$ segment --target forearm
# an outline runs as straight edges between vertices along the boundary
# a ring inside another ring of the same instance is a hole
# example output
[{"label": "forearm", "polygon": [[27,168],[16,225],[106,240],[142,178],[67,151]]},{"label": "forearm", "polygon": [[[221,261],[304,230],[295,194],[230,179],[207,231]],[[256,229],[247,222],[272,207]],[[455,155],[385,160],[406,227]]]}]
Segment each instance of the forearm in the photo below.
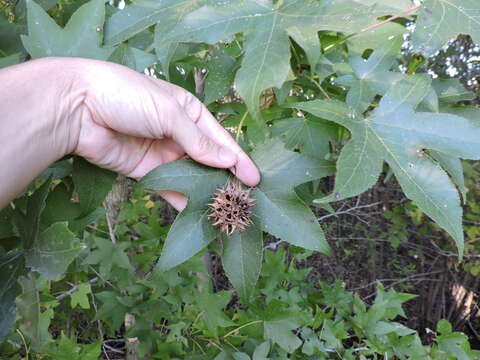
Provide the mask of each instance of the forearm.
[{"label": "forearm", "polygon": [[63,156],[73,151],[78,135],[83,108],[82,103],[82,94],[75,87],[74,66],[70,67],[70,62],[60,61],[56,59],[40,59],[0,70],[0,210],[4,207],[47,167]]}]

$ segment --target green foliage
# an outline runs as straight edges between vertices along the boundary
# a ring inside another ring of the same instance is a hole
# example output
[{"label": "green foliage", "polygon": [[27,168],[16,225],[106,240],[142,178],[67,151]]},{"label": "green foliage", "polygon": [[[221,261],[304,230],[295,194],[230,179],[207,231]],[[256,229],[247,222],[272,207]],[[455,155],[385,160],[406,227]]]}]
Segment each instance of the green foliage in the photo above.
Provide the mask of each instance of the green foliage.
[{"label": "green foliage", "polygon": [[422,8],[419,13],[417,24],[420,30],[414,34],[413,43],[416,48],[427,55],[431,55],[441,48],[449,40],[462,33],[471,35],[476,43],[480,43],[480,24],[478,20],[478,3],[474,0],[426,0]]},{"label": "green foliage", "polygon": [[[452,237],[462,257],[466,230],[466,254],[478,252],[478,222],[480,210],[475,200],[477,164],[468,163],[465,179],[462,159],[480,159],[479,109],[470,105],[475,96],[454,79],[431,79],[422,67],[423,59],[401,57],[405,19],[370,28],[388,16],[412,10],[411,1],[343,0],[232,0],[138,0],[119,10],[101,0],[81,1],[64,0],[0,2],[0,68],[32,58],[48,56],[76,56],[112,61],[166,79],[193,92],[203,100],[247,150],[261,172],[262,182],[250,192],[256,201],[254,224],[242,233],[222,236],[207,217],[207,206],[213,193],[233,177],[228,171],[208,168],[186,159],[161,166],[139,181],[131,201],[122,205],[116,224],[107,223],[102,205],[117,176],[78,158],[63,159],[46,171],[8,207],[0,211],[0,356],[12,359],[96,359],[106,350],[104,339],[139,338],[140,354],[152,359],[387,359],[412,360],[479,359],[463,333],[455,332],[445,319],[439,322],[430,344],[406,323],[403,305],[414,297],[377,284],[376,299],[369,303],[339,282],[331,284],[311,282],[308,257],[316,252],[330,253],[328,239],[318,221],[319,208],[333,210],[331,203],[361,194],[376,184],[378,178],[396,177],[407,197],[414,201],[384,214],[391,224],[385,235],[395,247],[406,241],[406,227],[409,222],[425,233],[434,227],[424,224],[424,212]],[[430,56],[461,32],[479,42],[478,16],[480,5],[474,0],[426,0],[419,8],[412,40],[414,50]],[[143,189],[176,190],[188,196],[188,204],[171,225],[161,225],[161,201]],[[231,284],[212,284],[203,264],[211,256],[220,261]],[[286,243],[272,252],[264,244],[266,232]],[[122,327],[126,313],[135,315],[136,323],[128,331]],[[465,265],[472,274],[480,273],[478,261]],[[466,227],[462,227],[461,193],[466,206]],[[407,68],[406,74],[397,69],[400,62]]]}]

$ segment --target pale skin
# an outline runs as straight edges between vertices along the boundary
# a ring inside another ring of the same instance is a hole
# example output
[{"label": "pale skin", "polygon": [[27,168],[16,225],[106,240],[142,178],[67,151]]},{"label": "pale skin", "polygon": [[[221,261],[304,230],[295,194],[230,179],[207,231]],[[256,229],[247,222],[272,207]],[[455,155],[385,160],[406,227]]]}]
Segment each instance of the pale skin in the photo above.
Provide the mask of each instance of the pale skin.
[{"label": "pale skin", "polygon": [[[4,208],[33,180],[50,165],[68,154],[75,154],[83,157],[92,163],[136,179],[140,178],[159,165],[188,156],[198,162],[213,167],[231,169],[246,186],[256,186],[260,179],[259,170],[228,133],[221,126],[198,99],[183,89],[170,83],[143,75],[117,64],[78,58],[43,58],[0,70],[0,209]],[[185,207],[187,200],[184,195],[171,191],[160,191],[161,195],[176,208],[180,210]]]}]

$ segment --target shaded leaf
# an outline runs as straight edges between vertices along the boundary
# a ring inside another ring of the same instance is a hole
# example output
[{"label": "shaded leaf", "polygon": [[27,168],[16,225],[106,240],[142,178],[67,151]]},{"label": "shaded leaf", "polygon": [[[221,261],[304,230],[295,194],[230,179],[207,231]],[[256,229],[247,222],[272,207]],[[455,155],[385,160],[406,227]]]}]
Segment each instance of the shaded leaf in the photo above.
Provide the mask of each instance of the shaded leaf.
[{"label": "shaded leaf", "polygon": [[273,137],[280,136],[285,142],[285,147],[292,150],[300,148],[304,154],[322,159],[330,152],[330,141],[336,134],[336,127],[327,122],[320,119],[308,117],[295,118],[283,119],[275,121],[271,129]]},{"label": "shaded leaf", "polygon": [[334,168],[329,162],[313,158],[283,149],[283,144],[277,140],[270,140],[256,148],[251,156],[260,170],[262,178],[260,185],[252,191],[252,196],[258,201],[254,210],[259,220],[259,224],[263,230],[291,244],[311,250],[323,252],[328,254],[330,250],[322,230],[315,216],[308,207],[298,197],[294,191],[294,187],[303,183],[324,177],[333,173]]},{"label": "shaded leaf", "polygon": [[[400,36],[380,44],[366,61],[361,56],[355,55],[351,56],[350,64],[354,72],[355,78],[350,84],[351,88],[347,95],[346,103],[358,112],[364,112],[371,104],[377,94],[384,95],[390,87],[403,78],[403,74],[396,72],[389,72],[394,64],[399,53],[403,40]],[[341,80],[336,82],[342,83]]]},{"label": "shaded leaf", "polygon": [[21,252],[0,255],[0,345],[5,337],[10,331],[15,321],[16,312],[15,299],[21,292],[21,288],[17,282],[17,280],[24,271],[25,267],[23,253]]},{"label": "shaded leaf", "polygon": [[75,185],[75,189],[79,197],[81,210],[82,210],[81,215],[84,216],[96,210],[100,206],[111,189],[116,178],[116,174],[114,172],[100,168],[79,157],[77,157],[74,162],[73,171],[73,180]]},{"label": "shaded leaf", "polygon": [[66,223],[55,223],[41,233],[33,248],[26,253],[26,265],[39,273],[49,280],[53,280],[67,270],[68,266],[77,256],[82,249],[80,242],[68,228]]},{"label": "shaded leaf", "polygon": [[238,65],[236,59],[232,57],[220,50],[216,49],[211,53],[211,60],[207,63],[208,73],[205,83],[205,87],[204,91],[205,95],[204,103],[207,105],[218,99],[224,97],[232,87],[234,79],[235,71]]},{"label": "shaded leaf", "polygon": [[416,27],[412,37],[412,43],[414,47],[414,51],[419,51],[428,56],[432,55],[450,40],[460,34],[467,34],[471,35],[475,43],[480,43],[480,3],[476,0],[425,0],[418,12],[418,17]]},{"label": "shaded leaf", "polygon": [[51,177],[27,199],[27,207],[25,215],[17,206],[14,215],[14,219],[16,228],[22,240],[25,249],[31,249],[34,245],[36,243],[40,227],[40,223],[41,215],[44,209],[51,182]]},{"label": "shaded leaf", "polygon": [[432,82],[432,86],[433,86],[438,96],[439,100],[445,103],[456,103],[460,101],[472,100],[475,98],[475,94],[471,91],[467,90],[460,82],[459,79],[437,79]]},{"label": "shaded leaf", "polygon": [[241,233],[235,233],[230,236],[223,236],[223,249],[222,261],[223,267],[230,281],[242,299],[248,299],[251,295],[257,281],[262,266],[263,252],[263,232],[254,224]]},{"label": "shaded leaf", "polygon": [[414,112],[415,108],[429,92],[431,79],[427,76],[417,75],[408,77],[389,90],[375,110],[366,119],[341,102],[319,100],[294,105],[296,107],[345,126],[352,132],[352,139],[343,150],[337,163],[338,170],[334,193],[324,200],[338,200],[359,194],[372,186],[380,173],[383,160],[389,163],[407,197],[415,201],[420,208],[452,236],[457,245],[459,254],[463,253],[462,211],[457,190],[444,170],[427,156],[423,156],[423,149],[434,150],[457,157],[472,159],[480,159],[480,127],[477,121],[469,120],[456,115],[421,112]]},{"label": "shaded leaf", "polygon": [[125,242],[116,244],[111,241],[98,237],[94,237],[94,241],[97,248],[90,253],[84,261],[88,264],[99,264],[100,274],[103,278],[108,278],[109,275],[113,266],[129,270],[133,270],[132,266],[125,251],[131,245]]},{"label": "shaded leaf", "polygon": [[283,349],[289,353],[291,353],[296,349],[301,346],[302,342],[293,332],[298,326],[293,321],[287,320],[280,320],[276,321],[264,321],[264,337],[279,345]]},{"label": "shaded leaf", "polygon": [[4,57],[0,57],[0,69],[5,67],[17,64],[21,62],[24,58],[23,54],[19,53],[16,53],[9,56]]},{"label": "shaded leaf", "polygon": [[51,337],[48,330],[53,313],[52,309],[42,312],[40,310],[40,296],[37,281],[31,272],[29,275],[20,277],[19,282],[22,287],[22,293],[16,300],[17,310],[21,320],[20,321],[19,328],[23,334],[30,340],[30,346],[34,349],[38,350],[45,344],[51,340]]},{"label": "shaded leaf", "polygon": [[223,310],[231,300],[232,295],[231,291],[222,291],[214,294],[211,294],[207,292],[200,292],[196,294],[196,301],[202,310],[205,321],[208,328],[212,333],[214,337],[218,337],[218,327],[222,327],[222,328],[235,325],[224,313]]}]

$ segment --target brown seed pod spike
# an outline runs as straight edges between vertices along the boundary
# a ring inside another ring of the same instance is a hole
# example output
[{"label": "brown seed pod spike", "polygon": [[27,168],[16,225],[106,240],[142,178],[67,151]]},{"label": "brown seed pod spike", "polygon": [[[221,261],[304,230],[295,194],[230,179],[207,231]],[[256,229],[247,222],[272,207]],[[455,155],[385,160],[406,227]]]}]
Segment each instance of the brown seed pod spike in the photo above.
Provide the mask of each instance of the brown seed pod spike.
[{"label": "brown seed pod spike", "polygon": [[212,197],[212,203],[208,204],[208,207],[213,211],[207,216],[213,218],[213,226],[220,226],[220,231],[230,235],[237,231],[240,232],[244,231],[247,227],[253,223],[252,220],[253,213],[251,209],[255,204],[255,200],[250,197],[251,189],[244,190],[239,182],[235,180],[227,183],[225,186],[218,188],[216,192]]}]

